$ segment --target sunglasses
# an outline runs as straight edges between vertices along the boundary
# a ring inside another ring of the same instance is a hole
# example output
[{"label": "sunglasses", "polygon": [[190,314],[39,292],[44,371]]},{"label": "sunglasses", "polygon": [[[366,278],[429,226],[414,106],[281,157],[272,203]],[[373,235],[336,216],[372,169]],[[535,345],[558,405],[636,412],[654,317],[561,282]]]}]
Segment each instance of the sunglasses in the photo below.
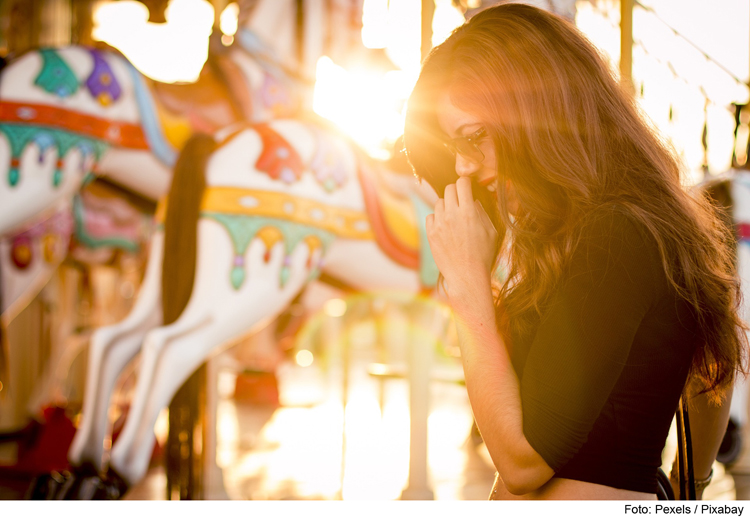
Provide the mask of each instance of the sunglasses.
[{"label": "sunglasses", "polygon": [[488,136],[487,130],[483,126],[476,131],[468,135],[444,140],[444,144],[454,157],[457,153],[475,163],[483,163],[485,156],[478,143]]}]

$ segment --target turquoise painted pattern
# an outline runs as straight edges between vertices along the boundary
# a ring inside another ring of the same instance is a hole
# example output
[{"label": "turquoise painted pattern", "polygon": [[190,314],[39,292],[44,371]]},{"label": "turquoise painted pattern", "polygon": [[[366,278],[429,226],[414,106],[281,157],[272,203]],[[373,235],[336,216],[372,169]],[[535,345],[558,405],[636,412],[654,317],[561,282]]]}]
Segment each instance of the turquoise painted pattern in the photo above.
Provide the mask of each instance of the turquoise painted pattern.
[{"label": "turquoise painted pattern", "polygon": [[[11,158],[18,160],[26,147],[32,143],[38,145],[40,152],[40,163],[45,150],[53,146],[57,148],[58,160],[63,159],[71,148],[78,148],[84,156],[93,154],[96,162],[101,158],[108,146],[106,142],[55,128],[31,125],[0,123],[0,131],[8,139],[11,149]],[[11,187],[16,186],[20,179],[19,167],[10,167],[8,175],[9,182]],[[55,168],[53,175],[52,183],[55,187],[59,186],[62,180],[62,172],[59,168]],[[85,177],[90,178],[91,174]]]},{"label": "turquoise painted pattern", "polygon": [[[244,256],[250,243],[261,229],[267,227],[277,228],[282,234],[285,248],[285,260],[279,275],[280,286],[286,285],[290,273],[288,258],[299,243],[308,236],[313,235],[318,237],[322,243],[323,254],[336,236],[331,233],[321,229],[269,217],[236,215],[211,212],[203,212],[202,217],[214,220],[223,226],[229,234],[234,248],[234,257],[230,277],[231,284],[238,291],[245,279],[245,267]],[[308,281],[315,279],[319,273],[318,267],[314,267],[309,276]]]},{"label": "turquoise painted pattern", "polygon": [[42,58],[42,69],[33,83],[48,93],[56,95],[62,98],[66,98],[71,96],[77,92],[79,87],[79,82],[74,72],[60,56],[57,52],[51,49],[40,49],[38,51]]}]

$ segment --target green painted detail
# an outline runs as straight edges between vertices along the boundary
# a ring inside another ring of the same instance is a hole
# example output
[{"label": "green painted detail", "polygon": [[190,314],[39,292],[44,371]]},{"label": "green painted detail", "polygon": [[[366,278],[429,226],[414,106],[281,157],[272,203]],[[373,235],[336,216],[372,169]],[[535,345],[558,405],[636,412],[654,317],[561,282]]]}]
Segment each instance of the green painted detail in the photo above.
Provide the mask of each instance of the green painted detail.
[{"label": "green painted detail", "polygon": [[[327,231],[306,225],[269,217],[236,215],[211,212],[203,212],[202,217],[214,220],[223,226],[229,234],[232,241],[235,256],[244,256],[251,242],[262,228],[269,227],[275,227],[282,233],[283,239],[285,256],[289,256],[300,242],[308,236],[313,235],[318,237],[322,244],[324,254],[330,244],[335,239],[335,235]],[[238,290],[244,282],[245,276],[245,267],[233,263],[230,278],[233,287]],[[287,266],[282,266],[279,279],[281,287],[288,281],[290,272]]]},{"label": "green painted detail", "polygon": [[59,97],[70,97],[78,91],[78,79],[73,71],[63,59],[56,51],[49,49],[42,49],[38,51],[42,58],[42,70],[33,83],[49,94],[54,94]]},{"label": "green painted detail", "polygon": [[245,276],[245,271],[243,267],[234,266],[230,273],[230,277],[231,283],[235,290],[238,290],[244,282]]},{"label": "green painted detail", "polygon": [[314,267],[311,271],[309,275],[308,274],[307,282],[310,282],[315,280],[319,277],[321,273],[321,269],[318,267]]},{"label": "green painted detail", "polygon": [[281,267],[280,274],[280,284],[282,287],[286,284],[289,279],[291,272],[290,268],[285,265]]},{"label": "green painted detail", "polygon": [[39,52],[42,58],[43,62],[41,71],[33,83],[49,93],[64,98],[71,96],[76,93],[79,87],[79,82],[74,72],[67,64],[58,53],[51,49],[40,49]]},{"label": "green painted detail", "polygon": [[413,193],[410,198],[414,208],[419,228],[420,252],[420,280],[423,286],[432,288],[436,286],[439,273],[439,271],[432,255],[426,233],[426,217],[433,212],[432,208],[428,205],[419,197]]},{"label": "green painted detail", "polygon": [[77,240],[88,248],[95,249],[103,247],[112,247],[124,250],[131,253],[136,253],[139,249],[139,244],[133,241],[119,237],[97,238],[93,238],[85,229],[85,224],[83,208],[83,203],[80,195],[75,195],[73,198],[74,233]]},{"label": "green painted detail", "polygon": [[9,182],[11,187],[14,187],[18,182],[20,178],[20,172],[18,168],[10,168],[9,173]]},{"label": "green painted detail", "polygon": [[[25,148],[31,143],[35,143],[39,145],[42,152],[49,146],[56,146],[58,153],[58,159],[64,158],[70,149],[77,148],[85,153],[92,152],[94,157],[97,162],[106,151],[109,146],[106,142],[96,139],[55,128],[31,125],[0,123],[0,131],[9,141],[12,159],[20,159]],[[17,185],[20,179],[19,167],[11,167],[8,176],[11,187]],[[55,187],[59,186],[62,180],[62,171],[56,168],[53,174],[52,182]],[[89,173],[86,178],[93,176]]]}]

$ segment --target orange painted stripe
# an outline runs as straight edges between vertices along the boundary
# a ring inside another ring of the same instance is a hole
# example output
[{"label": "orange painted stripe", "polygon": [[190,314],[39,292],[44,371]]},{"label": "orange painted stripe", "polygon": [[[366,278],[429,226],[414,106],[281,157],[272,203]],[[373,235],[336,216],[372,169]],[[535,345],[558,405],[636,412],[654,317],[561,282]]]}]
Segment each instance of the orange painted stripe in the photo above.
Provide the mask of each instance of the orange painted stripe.
[{"label": "orange painted stripe", "polygon": [[62,108],[45,105],[2,101],[0,105],[0,122],[6,122],[49,127],[66,130],[71,132],[88,136],[104,141],[118,147],[148,150],[149,146],[146,138],[140,125],[119,121],[108,120]]}]

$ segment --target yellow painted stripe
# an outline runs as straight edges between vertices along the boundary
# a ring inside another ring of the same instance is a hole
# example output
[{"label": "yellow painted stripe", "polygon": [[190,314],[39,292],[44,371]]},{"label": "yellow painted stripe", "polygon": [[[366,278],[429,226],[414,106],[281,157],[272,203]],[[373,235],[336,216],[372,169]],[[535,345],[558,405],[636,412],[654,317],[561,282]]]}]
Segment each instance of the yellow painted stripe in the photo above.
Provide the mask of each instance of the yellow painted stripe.
[{"label": "yellow painted stripe", "polygon": [[303,224],[325,230],[344,238],[371,240],[375,238],[365,212],[327,205],[316,201],[278,192],[233,188],[211,187],[205,191],[200,211],[225,214],[265,216]]}]

